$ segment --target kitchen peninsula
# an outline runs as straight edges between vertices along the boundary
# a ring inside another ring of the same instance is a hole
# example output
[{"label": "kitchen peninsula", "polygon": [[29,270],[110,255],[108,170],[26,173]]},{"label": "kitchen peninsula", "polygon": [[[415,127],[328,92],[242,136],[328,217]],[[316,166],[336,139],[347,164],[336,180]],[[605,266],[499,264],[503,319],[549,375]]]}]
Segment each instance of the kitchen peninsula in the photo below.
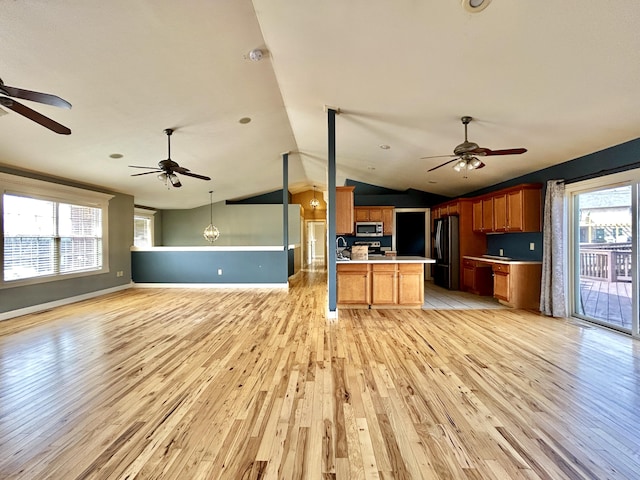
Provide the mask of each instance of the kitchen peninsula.
[{"label": "kitchen peninsula", "polygon": [[424,264],[435,263],[433,259],[417,256],[377,256],[361,260],[337,261],[337,300],[338,306],[353,308],[420,308],[424,302]]}]

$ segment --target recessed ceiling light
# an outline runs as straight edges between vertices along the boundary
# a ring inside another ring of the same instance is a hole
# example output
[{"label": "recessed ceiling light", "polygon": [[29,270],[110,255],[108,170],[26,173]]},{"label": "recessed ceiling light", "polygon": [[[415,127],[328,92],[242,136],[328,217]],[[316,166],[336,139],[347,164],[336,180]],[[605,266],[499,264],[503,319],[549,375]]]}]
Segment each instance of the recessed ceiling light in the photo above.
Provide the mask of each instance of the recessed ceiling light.
[{"label": "recessed ceiling light", "polygon": [[251,122],[251,118],[249,117],[242,117],[239,121],[240,124],[247,124]]},{"label": "recessed ceiling light", "polygon": [[117,153],[112,153],[114,154],[110,154],[109,157],[115,159],[119,159],[123,157],[123,154]]},{"label": "recessed ceiling light", "polygon": [[382,150],[387,150],[391,148],[390,145],[386,144],[382,144],[378,146],[380,147],[378,148],[384,149]]},{"label": "recessed ceiling light", "polygon": [[462,0],[463,7],[470,12],[476,13],[481,11],[485,9],[489,4],[492,0]]}]

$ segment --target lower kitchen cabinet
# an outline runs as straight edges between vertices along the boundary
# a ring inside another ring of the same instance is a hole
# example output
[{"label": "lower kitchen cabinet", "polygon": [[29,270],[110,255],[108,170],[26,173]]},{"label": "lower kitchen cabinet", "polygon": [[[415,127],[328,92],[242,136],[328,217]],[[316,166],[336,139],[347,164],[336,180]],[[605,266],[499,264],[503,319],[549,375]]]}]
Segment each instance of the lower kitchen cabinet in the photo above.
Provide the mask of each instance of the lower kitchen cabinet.
[{"label": "lower kitchen cabinet", "polygon": [[503,304],[516,308],[539,310],[540,302],[541,263],[522,263],[515,262],[511,263],[492,263],[493,277],[493,295]]},{"label": "lower kitchen cabinet", "polygon": [[377,262],[373,261],[369,263],[337,263],[337,303],[350,306],[393,307],[421,307],[424,302],[424,263],[401,263]]},{"label": "lower kitchen cabinet", "polygon": [[337,297],[339,303],[348,304],[370,304],[370,285],[369,268],[368,264],[338,264],[337,273]]},{"label": "lower kitchen cabinet", "polygon": [[473,294],[486,296],[493,295],[494,285],[494,280],[491,266],[485,263],[473,260],[463,259],[463,286],[462,290],[466,291]]},{"label": "lower kitchen cabinet", "polygon": [[371,267],[371,275],[372,293],[371,304],[375,305],[394,304],[398,303],[398,297],[397,264],[373,264]]},{"label": "lower kitchen cabinet", "polygon": [[422,305],[424,302],[424,268],[423,264],[398,264],[398,305]]}]

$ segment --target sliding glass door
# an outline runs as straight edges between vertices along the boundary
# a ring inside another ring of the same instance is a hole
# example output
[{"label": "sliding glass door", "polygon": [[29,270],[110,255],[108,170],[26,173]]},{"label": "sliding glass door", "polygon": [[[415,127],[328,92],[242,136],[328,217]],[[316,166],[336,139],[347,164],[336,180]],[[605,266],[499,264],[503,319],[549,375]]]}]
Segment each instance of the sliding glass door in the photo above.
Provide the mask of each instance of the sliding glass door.
[{"label": "sliding glass door", "polygon": [[573,297],[572,314],[583,319],[628,333],[638,334],[638,296],[636,292],[637,232],[638,205],[636,200],[639,182],[628,172],[624,182],[614,182],[620,179],[619,175],[588,181],[581,185],[566,185],[569,194],[571,235],[570,255]]}]

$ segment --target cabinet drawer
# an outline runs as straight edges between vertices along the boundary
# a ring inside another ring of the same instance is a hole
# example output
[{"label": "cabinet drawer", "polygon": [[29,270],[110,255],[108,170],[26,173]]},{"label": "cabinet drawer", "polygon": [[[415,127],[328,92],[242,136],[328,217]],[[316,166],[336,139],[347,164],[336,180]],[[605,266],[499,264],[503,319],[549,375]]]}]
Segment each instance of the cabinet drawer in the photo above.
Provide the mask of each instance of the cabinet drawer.
[{"label": "cabinet drawer", "polygon": [[421,273],[423,270],[423,264],[418,264],[399,263],[398,268],[401,273]]},{"label": "cabinet drawer", "polygon": [[388,263],[384,263],[380,264],[372,264],[371,266],[373,271],[376,272],[395,272],[396,270],[396,265],[398,264]]},{"label": "cabinet drawer", "polygon": [[337,266],[337,272],[362,273],[368,273],[368,264],[360,264],[338,263]]},{"label": "cabinet drawer", "polygon": [[507,264],[494,264],[493,263],[492,268],[494,272],[509,273],[510,271],[510,266]]}]

